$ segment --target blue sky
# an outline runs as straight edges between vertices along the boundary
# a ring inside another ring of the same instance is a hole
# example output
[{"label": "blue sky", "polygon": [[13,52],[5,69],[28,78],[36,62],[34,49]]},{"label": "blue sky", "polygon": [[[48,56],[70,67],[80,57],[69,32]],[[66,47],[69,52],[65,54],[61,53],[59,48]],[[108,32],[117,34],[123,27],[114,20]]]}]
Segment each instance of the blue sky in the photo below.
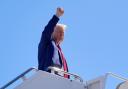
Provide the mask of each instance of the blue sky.
[{"label": "blue sky", "polygon": [[[65,11],[63,17],[61,17],[59,22],[67,25],[67,29],[65,35],[65,39],[61,46],[63,50],[68,63],[70,72],[75,73],[81,76],[85,80],[89,80],[110,71],[116,73],[125,77],[128,77],[128,37],[128,11],[127,13],[128,7],[128,0],[1,0],[0,3],[0,61],[1,59],[0,66],[1,73],[0,76],[0,87],[30,67],[37,67],[37,50],[40,37],[44,27],[55,12],[58,6],[63,7]],[[110,78],[110,82],[108,79],[108,89],[113,89],[112,82],[113,84],[117,83],[116,78],[113,83]]]}]

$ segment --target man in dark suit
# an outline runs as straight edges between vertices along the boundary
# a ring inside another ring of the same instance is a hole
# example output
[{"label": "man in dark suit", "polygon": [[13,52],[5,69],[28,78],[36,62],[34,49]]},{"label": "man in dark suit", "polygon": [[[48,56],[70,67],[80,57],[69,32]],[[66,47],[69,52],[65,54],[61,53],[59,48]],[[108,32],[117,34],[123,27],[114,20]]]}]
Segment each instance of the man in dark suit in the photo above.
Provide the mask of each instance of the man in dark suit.
[{"label": "man in dark suit", "polygon": [[[45,27],[43,32],[42,33],[41,39],[38,47],[38,69],[40,70],[47,71],[49,70],[47,70],[49,66],[55,66],[59,67],[59,68],[64,70],[64,71],[68,72],[68,69],[66,59],[65,59],[61,49],[60,47],[60,43],[63,41],[64,37],[64,35],[65,25],[61,24],[58,24],[59,18],[61,16],[65,13],[64,12],[63,8],[57,8],[56,13],[48,23]],[[67,78],[70,76],[64,75],[65,78]]]}]

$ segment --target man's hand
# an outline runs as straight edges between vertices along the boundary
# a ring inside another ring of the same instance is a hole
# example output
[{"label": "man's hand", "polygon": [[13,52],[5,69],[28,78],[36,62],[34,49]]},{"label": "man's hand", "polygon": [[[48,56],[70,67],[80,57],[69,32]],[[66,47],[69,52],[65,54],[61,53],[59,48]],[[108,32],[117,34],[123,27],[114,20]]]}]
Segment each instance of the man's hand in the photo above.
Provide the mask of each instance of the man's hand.
[{"label": "man's hand", "polygon": [[63,15],[64,13],[64,9],[59,7],[58,7],[56,11],[56,16],[59,17]]}]

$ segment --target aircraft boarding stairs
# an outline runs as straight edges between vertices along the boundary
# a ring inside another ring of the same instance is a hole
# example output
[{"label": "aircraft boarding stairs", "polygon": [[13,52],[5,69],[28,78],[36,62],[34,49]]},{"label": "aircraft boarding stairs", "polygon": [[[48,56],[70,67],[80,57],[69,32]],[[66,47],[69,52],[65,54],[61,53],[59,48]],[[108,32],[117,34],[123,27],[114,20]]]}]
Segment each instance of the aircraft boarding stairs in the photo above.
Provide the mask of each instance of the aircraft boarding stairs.
[{"label": "aircraft boarding stairs", "polygon": [[[109,75],[110,75],[119,79],[123,80],[125,82],[122,82],[118,85],[116,89],[128,89],[128,80],[125,78],[124,78],[112,73],[107,73],[104,75],[91,80],[85,81],[83,81],[83,79],[77,75],[67,72],[63,71],[60,69],[53,67],[49,67],[49,69],[53,72],[49,73],[44,71],[38,70],[34,68],[31,68],[27,70],[20,75],[18,76],[14,79],[2,87],[0,89],[5,89],[12,84],[18,80],[21,79],[23,80],[23,82],[16,86],[14,89],[105,89],[106,79]],[[66,74],[70,75],[70,79],[65,78],[61,76],[55,74],[54,72],[57,72],[61,74]],[[30,76],[32,77],[27,78],[26,75],[27,74],[31,71],[35,70],[33,71],[36,71]]]}]

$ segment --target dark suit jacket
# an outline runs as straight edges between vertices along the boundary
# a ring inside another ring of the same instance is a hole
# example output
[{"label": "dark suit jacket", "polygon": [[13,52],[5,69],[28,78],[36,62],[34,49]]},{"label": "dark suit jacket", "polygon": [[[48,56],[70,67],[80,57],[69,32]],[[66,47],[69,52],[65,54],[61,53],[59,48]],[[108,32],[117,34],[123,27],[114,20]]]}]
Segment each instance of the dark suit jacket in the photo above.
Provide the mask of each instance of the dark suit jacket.
[{"label": "dark suit jacket", "polygon": [[54,30],[54,28],[58,22],[59,20],[59,19],[55,14],[45,27],[44,32],[43,30],[41,38],[38,48],[38,69],[41,70],[47,71],[47,69],[48,67],[53,65],[52,56],[53,58],[54,48],[52,44],[51,35]]}]

